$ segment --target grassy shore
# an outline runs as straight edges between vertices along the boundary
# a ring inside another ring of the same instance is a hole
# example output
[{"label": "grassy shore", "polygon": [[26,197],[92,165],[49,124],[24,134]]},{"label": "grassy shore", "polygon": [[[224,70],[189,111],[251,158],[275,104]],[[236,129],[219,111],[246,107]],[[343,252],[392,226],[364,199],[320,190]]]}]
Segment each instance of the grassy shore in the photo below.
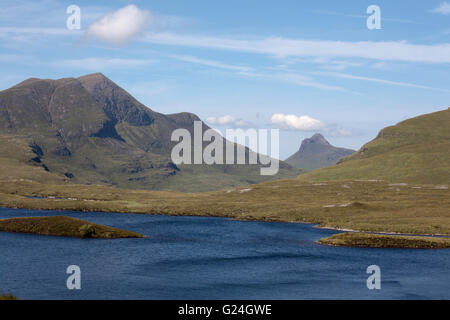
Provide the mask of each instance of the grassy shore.
[{"label": "grassy shore", "polygon": [[450,248],[450,238],[427,237],[419,236],[410,236],[388,235],[361,233],[349,232],[334,235],[329,237],[318,240],[318,243],[325,245],[338,246],[360,247],[379,248],[402,248],[433,249]]},{"label": "grassy shore", "polygon": [[[5,181],[0,182],[0,206],[6,207],[53,210],[95,211],[152,214],[206,216],[218,216],[244,220],[299,222],[317,223],[321,227],[376,232],[384,232],[431,235],[435,234],[450,235],[450,192],[447,186],[392,183],[384,181],[362,181],[306,182],[293,179],[277,181],[204,193],[187,193],[120,189],[102,186],[65,184],[41,184],[27,180]],[[38,199],[29,197],[42,197]]]},{"label": "grassy shore", "polygon": [[128,231],[101,225],[95,224],[82,220],[64,216],[52,216],[48,217],[32,217],[5,219],[0,220],[0,231],[7,232],[23,233],[43,235],[88,238],[106,238],[110,239],[115,238],[136,238],[143,237],[143,235]]},{"label": "grassy shore", "polygon": [[14,295],[10,294],[0,294],[0,301],[7,300],[17,300],[17,299]]}]

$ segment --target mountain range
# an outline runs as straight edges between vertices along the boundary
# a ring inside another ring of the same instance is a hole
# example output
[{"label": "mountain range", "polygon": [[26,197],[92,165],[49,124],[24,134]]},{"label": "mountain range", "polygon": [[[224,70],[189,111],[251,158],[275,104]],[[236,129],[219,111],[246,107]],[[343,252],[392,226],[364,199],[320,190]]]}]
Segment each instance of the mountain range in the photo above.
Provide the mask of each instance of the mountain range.
[{"label": "mountain range", "polygon": [[[127,92],[101,73],[96,73],[76,78],[66,78],[55,80],[30,78],[0,93],[0,163],[1,169],[0,180],[29,179],[41,182],[72,182],[82,184],[98,184],[114,186],[122,188],[188,191],[206,191],[282,178],[295,178],[301,171],[281,161],[278,174],[271,176],[260,176],[260,164],[250,165],[176,165],[171,160],[170,153],[176,143],[171,141],[171,134],[176,129],[183,128],[193,133],[193,122],[201,120],[193,113],[162,114],[154,111],[142,104]],[[208,130],[209,126],[203,125],[203,131]],[[250,151],[246,149],[247,156]]]},{"label": "mountain range", "polygon": [[302,169],[306,172],[320,168],[327,167],[336,164],[340,159],[349,155],[353,154],[356,150],[334,147],[321,134],[317,133],[310,138],[303,140],[299,150],[291,156],[285,160],[289,164],[294,167]]},{"label": "mountain range", "polygon": [[[176,165],[171,160],[170,153],[176,143],[171,141],[171,134],[175,129],[184,128],[193,133],[193,122],[201,120],[193,113],[161,114],[150,109],[102,74],[97,73],[77,78],[66,78],[55,80],[31,78],[0,92],[0,181],[31,180],[42,183],[70,183],[102,185],[133,189],[168,190],[193,192],[215,190],[279,179],[297,178],[304,181],[365,179],[438,184],[449,184],[450,177],[450,109],[419,116],[381,130],[376,138],[365,145],[358,151],[334,147],[322,135],[317,134],[303,141],[299,151],[280,164],[279,173],[273,176],[262,176],[260,172],[261,164],[249,165]],[[252,151],[246,149],[247,158]],[[203,124],[203,131],[210,128]]]}]

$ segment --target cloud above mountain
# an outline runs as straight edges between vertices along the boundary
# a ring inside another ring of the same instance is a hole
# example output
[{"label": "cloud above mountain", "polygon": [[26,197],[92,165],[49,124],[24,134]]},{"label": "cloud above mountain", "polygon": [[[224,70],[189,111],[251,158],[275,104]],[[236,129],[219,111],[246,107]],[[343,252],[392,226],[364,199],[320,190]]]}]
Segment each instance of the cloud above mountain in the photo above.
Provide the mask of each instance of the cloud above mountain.
[{"label": "cloud above mountain", "polygon": [[284,114],[280,113],[278,114],[272,114],[271,121],[272,125],[280,129],[292,130],[301,131],[312,131],[324,129],[326,126],[324,123],[307,115],[299,116],[292,114]]},{"label": "cloud above mountain", "polygon": [[208,117],[206,120],[209,124],[214,125],[228,126],[239,127],[248,127],[249,125],[247,122],[242,119],[236,118],[230,115],[223,115],[225,116],[217,117]]},{"label": "cloud above mountain", "polygon": [[101,40],[115,45],[122,45],[126,44],[131,40],[140,34],[151,21],[152,17],[150,11],[140,9],[134,5],[129,5],[111,13],[106,15],[89,26],[86,32],[86,36],[91,39]]}]

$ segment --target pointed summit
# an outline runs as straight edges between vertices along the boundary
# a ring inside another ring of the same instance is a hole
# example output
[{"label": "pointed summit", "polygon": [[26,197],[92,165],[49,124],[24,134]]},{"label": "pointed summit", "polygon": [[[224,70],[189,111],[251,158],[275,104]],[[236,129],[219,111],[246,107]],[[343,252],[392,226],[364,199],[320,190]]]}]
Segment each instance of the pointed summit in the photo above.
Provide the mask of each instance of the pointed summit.
[{"label": "pointed summit", "polygon": [[78,79],[88,91],[92,92],[95,88],[98,89],[103,89],[109,86],[117,86],[117,85],[103,74],[99,72],[98,73],[94,73],[79,77]]},{"label": "pointed summit", "polygon": [[328,142],[322,134],[316,133],[310,138],[304,139],[301,144],[299,151],[287,159],[286,162],[295,167],[303,169],[306,171],[310,171],[316,169],[333,165],[343,157],[347,156],[355,152],[354,150],[334,147]]},{"label": "pointed summit", "polygon": [[323,135],[319,133],[314,134],[310,139],[311,140],[313,140],[315,142],[323,144],[329,145],[329,142],[325,139]]},{"label": "pointed summit", "polygon": [[305,139],[302,141],[301,146],[299,151],[301,152],[301,151],[306,149],[309,148],[315,148],[318,146],[331,146],[331,145],[324,137],[324,136],[318,133],[315,133],[311,138]]},{"label": "pointed summit", "polygon": [[111,80],[101,73],[94,73],[77,78],[83,86],[103,108],[104,111],[114,124],[122,120],[130,124],[137,126],[146,126],[151,124],[156,116],[153,111],[148,108],[138,101],[130,94]]}]

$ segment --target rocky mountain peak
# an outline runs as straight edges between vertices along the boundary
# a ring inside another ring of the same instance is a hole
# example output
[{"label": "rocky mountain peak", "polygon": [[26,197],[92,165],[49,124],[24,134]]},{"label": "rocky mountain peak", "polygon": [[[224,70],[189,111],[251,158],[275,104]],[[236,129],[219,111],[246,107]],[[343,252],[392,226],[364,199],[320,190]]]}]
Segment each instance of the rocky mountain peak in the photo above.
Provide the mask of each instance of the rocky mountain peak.
[{"label": "rocky mountain peak", "polygon": [[303,140],[299,150],[285,161],[295,167],[303,169],[307,171],[332,165],[342,158],[351,154],[355,151],[353,150],[335,147],[328,142],[322,134],[316,133],[311,137]]},{"label": "rocky mountain peak", "polygon": [[310,138],[304,139],[301,144],[300,150],[299,151],[301,152],[305,150],[307,148],[311,146],[331,146],[331,144],[326,140],[322,134],[316,133]]}]

